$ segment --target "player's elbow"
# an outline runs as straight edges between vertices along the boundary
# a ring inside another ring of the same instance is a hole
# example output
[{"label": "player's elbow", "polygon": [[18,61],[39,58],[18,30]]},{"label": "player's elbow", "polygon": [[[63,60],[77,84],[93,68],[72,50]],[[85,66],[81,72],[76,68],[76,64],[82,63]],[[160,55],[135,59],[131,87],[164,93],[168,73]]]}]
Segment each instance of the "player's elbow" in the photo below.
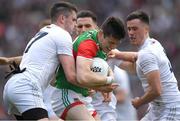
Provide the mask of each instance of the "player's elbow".
[{"label": "player's elbow", "polygon": [[161,89],[156,89],[152,92],[155,97],[157,97],[161,96],[162,92]]}]

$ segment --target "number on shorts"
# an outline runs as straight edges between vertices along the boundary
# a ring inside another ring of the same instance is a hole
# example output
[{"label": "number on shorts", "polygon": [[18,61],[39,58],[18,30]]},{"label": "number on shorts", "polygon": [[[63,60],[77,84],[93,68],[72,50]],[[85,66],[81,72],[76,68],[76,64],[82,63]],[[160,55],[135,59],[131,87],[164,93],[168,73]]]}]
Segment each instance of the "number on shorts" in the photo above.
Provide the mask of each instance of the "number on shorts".
[{"label": "number on shorts", "polygon": [[35,37],[34,39],[29,45],[24,52],[25,53],[27,53],[34,42],[35,42],[41,38],[47,35],[49,33],[45,32],[39,32]]}]

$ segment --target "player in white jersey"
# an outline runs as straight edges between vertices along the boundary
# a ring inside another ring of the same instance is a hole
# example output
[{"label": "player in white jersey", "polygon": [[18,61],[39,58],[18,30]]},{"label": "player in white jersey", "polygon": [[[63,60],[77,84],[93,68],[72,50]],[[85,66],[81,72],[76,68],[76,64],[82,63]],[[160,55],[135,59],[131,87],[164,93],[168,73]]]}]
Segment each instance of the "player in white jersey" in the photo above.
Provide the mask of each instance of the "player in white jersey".
[{"label": "player in white jersey", "polygon": [[48,116],[51,120],[55,120],[59,118],[53,110],[51,102],[52,102],[52,97],[56,92],[56,90],[59,90],[57,88],[52,86],[49,84],[47,88],[45,90],[43,94],[43,98],[45,105],[47,108]]},{"label": "player in white jersey", "polygon": [[117,87],[114,91],[117,101],[116,108],[117,117],[117,121],[135,120],[137,120],[137,113],[135,109],[132,105],[131,102],[132,96],[130,86],[129,78],[127,72],[121,69],[116,66],[115,66],[113,71],[114,73],[114,77],[118,84],[119,84],[118,89]]},{"label": "player in white jersey", "polygon": [[[131,44],[138,47],[139,50],[135,68],[133,68],[133,64],[131,63],[124,62],[120,64],[120,68],[121,67],[128,70],[136,69],[134,71],[136,72],[142,83],[145,93],[142,97],[138,97],[132,100],[132,104],[136,109],[144,104],[150,103],[147,113],[141,120],[144,121],[179,121],[180,119],[180,93],[178,89],[177,82],[177,81],[172,70],[172,68],[169,60],[161,44],[156,40],[149,37],[149,18],[147,14],[145,12],[141,11],[135,11],[128,15],[127,19],[126,20],[128,30],[128,34],[130,39]],[[115,57],[119,58],[119,52],[115,51],[117,52],[114,52]]]},{"label": "player in white jersey", "polygon": [[[129,81],[130,81],[128,76],[127,72],[123,70],[116,66],[116,65],[120,65],[122,62],[121,60],[115,59],[108,59],[108,63],[110,67],[111,67],[114,73],[114,78],[118,84],[119,86],[113,91],[115,95],[117,100],[116,107],[115,112],[116,110],[117,117],[117,121],[133,120],[137,120],[137,116],[135,108],[132,106],[131,101],[131,93]],[[129,54],[124,52],[123,51],[123,55],[128,55],[127,57],[125,56],[121,56],[122,59],[125,59],[131,61],[135,60],[131,57],[129,59]]]},{"label": "player in white jersey", "polygon": [[[92,99],[89,97],[85,98],[82,98],[82,101],[85,103],[89,110],[92,114],[96,120],[100,120],[97,114],[98,111],[98,114],[100,114],[102,120],[116,120],[116,114],[115,110],[116,104],[116,99],[114,95],[110,96],[112,97],[110,102],[103,102],[104,99],[100,93],[100,98],[97,96],[99,96],[99,93],[92,97],[98,97],[93,99],[93,104],[95,107],[95,109],[93,107],[91,103],[90,105]],[[82,11],[78,14],[77,23],[77,29],[78,34],[83,33],[83,32],[88,30],[97,28],[95,15],[92,13],[88,11]],[[55,106],[51,106],[49,99],[51,97],[52,102],[56,102],[52,100],[55,99],[56,95],[53,95],[53,93],[58,93],[56,89],[49,86],[45,91],[44,96],[46,106],[47,104],[48,113],[50,117],[56,117],[53,112],[51,108]],[[8,58],[11,59],[7,61],[15,60],[10,58]],[[56,105],[58,103],[53,103],[53,105]],[[97,110],[97,112],[95,111],[96,108]],[[48,92],[50,93],[45,93]],[[58,113],[57,115],[59,115]],[[96,103],[97,102],[99,103]]]},{"label": "player in white jersey", "polygon": [[116,121],[117,116],[115,111],[116,107],[116,98],[112,92],[108,94],[110,96],[106,98],[110,98],[108,100],[106,99],[108,101],[105,101],[105,96],[107,95],[103,96],[101,92],[96,92],[92,97],[92,104],[97,112],[100,116],[100,119],[103,121]]},{"label": "player in white jersey", "polygon": [[[95,109],[91,103],[92,99],[91,97],[83,97],[81,98],[83,102],[86,106],[92,115],[96,120],[100,120],[99,118],[99,114],[100,114],[102,118],[107,119],[105,120],[109,119],[108,117],[115,119],[115,117],[116,119],[115,114],[116,116],[114,108],[110,105],[108,105],[108,104],[103,102],[104,99],[101,94],[101,99],[99,100],[95,100],[98,98],[93,99],[96,101],[93,102],[98,102],[98,105],[97,107],[96,108],[98,111],[98,114],[97,113]],[[80,34],[88,30],[99,28],[97,26],[96,20],[96,17],[91,11],[83,10],[79,12],[77,16],[77,34]],[[59,93],[57,89],[49,85],[46,89],[43,95],[44,95],[44,100],[47,107],[49,117],[54,119],[57,116],[53,115],[55,114],[52,108],[57,106],[56,100],[55,102],[57,95],[55,94]],[[0,64],[12,64],[13,60],[14,61],[18,64],[20,63],[22,57],[20,56],[18,57],[12,57],[10,58],[0,57]],[[101,107],[104,105],[106,108],[106,110],[110,109],[109,110],[104,112],[104,107],[101,111]],[[110,104],[114,104],[114,106],[113,107],[115,107],[116,103],[114,103],[110,102]],[[47,22],[44,24],[50,24],[49,22],[47,23]],[[55,112],[57,108],[54,108]],[[107,113],[108,111],[109,115],[107,115]],[[97,104],[94,103],[96,106]],[[112,97],[116,98],[113,96],[112,96]],[[60,113],[56,114],[59,115],[59,114]],[[111,99],[114,100],[116,99]],[[116,102],[115,100],[114,102]],[[51,103],[52,101],[52,105]],[[59,105],[58,107],[60,107]]]},{"label": "player in white jersey", "polygon": [[73,31],[76,21],[76,13],[77,11],[75,6],[69,3],[65,2],[60,2],[53,5],[51,9],[51,20],[52,24],[41,29],[31,40],[28,44],[24,52],[22,60],[20,66],[20,70],[16,70],[16,74],[11,77],[6,84],[4,90],[3,98],[5,103],[8,108],[9,113],[15,115],[18,120],[48,120],[48,117],[45,105],[43,101],[43,93],[49,84],[51,79],[54,75],[55,71],[59,64],[62,64],[66,75],[69,81],[75,81],[75,66],[74,59],[72,55],[72,39],[69,33]]}]

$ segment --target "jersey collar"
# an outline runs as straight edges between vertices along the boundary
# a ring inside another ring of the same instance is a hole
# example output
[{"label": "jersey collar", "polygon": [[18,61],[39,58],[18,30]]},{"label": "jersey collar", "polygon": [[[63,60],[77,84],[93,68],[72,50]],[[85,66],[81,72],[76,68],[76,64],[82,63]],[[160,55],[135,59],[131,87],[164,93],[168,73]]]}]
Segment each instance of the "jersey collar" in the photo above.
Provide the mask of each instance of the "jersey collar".
[{"label": "jersey collar", "polygon": [[139,49],[140,50],[144,48],[148,45],[149,45],[150,41],[149,42],[150,37],[147,37],[144,42],[143,45],[140,46]]}]

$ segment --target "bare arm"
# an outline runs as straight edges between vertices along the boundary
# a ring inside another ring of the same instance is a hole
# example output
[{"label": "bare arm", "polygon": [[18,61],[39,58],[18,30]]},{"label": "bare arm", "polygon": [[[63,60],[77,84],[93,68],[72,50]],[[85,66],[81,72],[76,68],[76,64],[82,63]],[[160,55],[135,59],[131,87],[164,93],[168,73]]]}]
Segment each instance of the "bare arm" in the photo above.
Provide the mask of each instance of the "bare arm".
[{"label": "bare arm", "polygon": [[113,69],[114,64],[115,65],[129,72],[130,73],[135,74],[136,72],[136,67],[135,69],[136,65],[135,63],[137,59],[137,52],[123,52],[116,49],[113,50],[108,53],[108,56],[109,60],[108,58],[109,63]]},{"label": "bare arm", "polygon": [[13,61],[17,62],[15,63],[19,65],[21,61],[22,57],[23,56],[18,56],[16,57],[8,57],[10,58],[6,57],[0,57],[0,65],[6,65],[14,63],[13,62]]},{"label": "bare arm", "polygon": [[143,105],[144,104],[146,104],[152,101],[156,98],[161,95],[161,86],[160,79],[160,75],[158,70],[150,72],[149,73],[145,75],[148,81],[149,87],[148,89],[143,96],[139,98],[134,98],[136,99],[132,100],[132,103],[135,108],[137,108]]},{"label": "bare arm", "polygon": [[125,61],[135,62],[137,59],[137,52],[132,52],[124,51],[120,51],[116,49],[112,50],[108,53],[108,58],[115,58]]},{"label": "bare arm", "polygon": [[112,83],[112,84],[101,86],[95,86],[91,88],[95,90],[97,91],[104,92],[106,93],[111,92],[118,87],[118,84],[116,83]]},{"label": "bare arm", "polygon": [[118,103],[122,103],[126,100],[127,94],[128,93],[124,92],[126,91],[120,88],[117,88],[113,91],[116,97]]},{"label": "bare arm", "polygon": [[124,61],[117,67],[121,67],[120,68],[127,71],[128,72],[132,74],[136,74],[136,63],[134,62]]},{"label": "bare arm", "polygon": [[135,74],[136,72],[136,63],[135,62],[125,61],[115,58],[110,58],[109,60],[108,58],[108,63],[111,68],[114,69],[114,66],[120,67],[120,68],[129,72],[130,73]]},{"label": "bare arm", "polygon": [[69,82],[73,84],[78,85],[77,80],[76,82],[76,77],[75,62],[73,56],[71,56],[62,54],[60,55],[59,56],[59,60],[62,66],[66,77]]}]

